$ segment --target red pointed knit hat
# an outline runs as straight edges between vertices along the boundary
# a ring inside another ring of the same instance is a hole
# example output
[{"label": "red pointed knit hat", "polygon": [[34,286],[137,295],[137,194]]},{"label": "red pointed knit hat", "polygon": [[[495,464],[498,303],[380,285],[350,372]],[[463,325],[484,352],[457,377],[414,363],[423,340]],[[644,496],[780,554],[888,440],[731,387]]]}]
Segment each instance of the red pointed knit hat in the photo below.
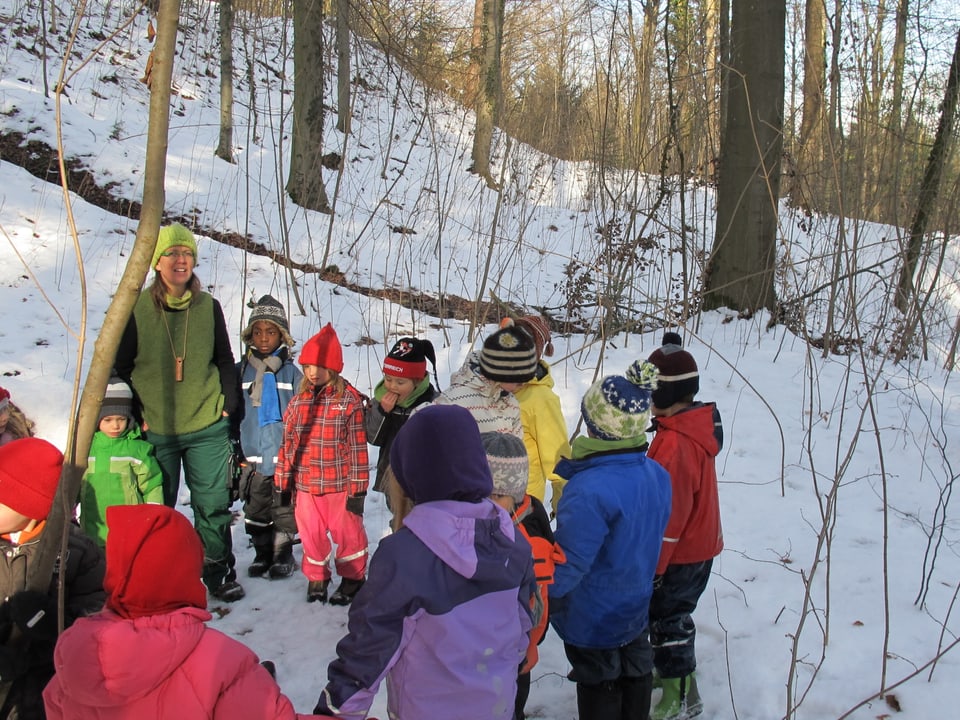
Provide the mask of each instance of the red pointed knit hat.
[{"label": "red pointed knit hat", "polygon": [[344,366],[342,348],[335,331],[331,324],[327,323],[320,331],[305,343],[299,355],[298,359],[301,365],[313,365],[340,373]]}]

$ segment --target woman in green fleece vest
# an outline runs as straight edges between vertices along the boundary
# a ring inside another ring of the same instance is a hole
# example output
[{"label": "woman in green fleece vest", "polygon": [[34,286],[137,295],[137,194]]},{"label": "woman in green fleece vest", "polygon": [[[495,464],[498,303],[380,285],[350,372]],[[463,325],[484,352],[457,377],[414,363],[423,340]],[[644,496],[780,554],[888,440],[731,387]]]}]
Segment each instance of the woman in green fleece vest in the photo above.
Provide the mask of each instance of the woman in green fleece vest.
[{"label": "woman in green fleece vest", "polygon": [[152,263],[155,273],[152,284],[141,293],[121,340],[115,365],[117,373],[131,384],[142,408],[145,436],[154,447],[163,473],[164,503],[173,508],[177,502],[181,467],[190,493],[195,526],[206,552],[202,579],[213,597],[229,603],[244,597],[244,590],[236,580],[232,547],[228,462],[231,455],[230,425],[239,423],[243,411],[235,365],[222,308],[215,298],[205,292],[194,272],[198,250],[194,234],[178,223],[160,229]]}]

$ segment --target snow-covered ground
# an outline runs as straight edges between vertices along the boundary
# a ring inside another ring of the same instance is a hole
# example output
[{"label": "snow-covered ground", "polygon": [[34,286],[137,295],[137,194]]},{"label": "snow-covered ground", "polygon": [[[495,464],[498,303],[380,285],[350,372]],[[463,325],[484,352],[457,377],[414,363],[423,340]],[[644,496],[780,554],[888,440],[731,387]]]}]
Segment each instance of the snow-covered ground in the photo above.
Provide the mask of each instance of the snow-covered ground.
[{"label": "snow-covered ground", "polygon": [[[960,633],[953,606],[960,579],[960,523],[949,499],[959,462],[960,384],[943,366],[947,335],[959,310],[951,287],[942,285],[936,310],[929,318],[930,358],[897,364],[871,352],[825,357],[781,325],[766,329],[766,316],[743,320],[723,311],[703,314],[681,331],[701,370],[701,399],[716,401],[725,419],[726,444],[718,460],[726,547],[697,612],[699,676],[707,720],[768,720],[786,715],[791,702],[797,719],[838,718],[885,687],[895,698],[872,700],[848,717],[944,718],[956,697],[957,650],[928,666]],[[284,203],[278,163],[290,145],[279,124],[292,99],[281,91],[275,70],[283,64],[262,39],[281,35],[271,26],[238,43],[236,165],[214,158],[218,120],[216,39],[197,28],[216,28],[213,5],[189,6],[204,16],[184,23],[168,154],[167,209],[170,216],[196,216],[199,227],[238,232],[303,262],[335,264],[354,283],[485,298],[489,292],[527,307],[560,307],[566,263],[593,257],[597,219],[589,168],[552,161],[523,146],[512,150],[502,208],[481,180],[468,173],[471,116],[387,66],[367,46],[357,46],[356,69],[373,87],[357,95],[352,136],[329,132],[328,146],[346,157],[346,171],[334,196],[335,173],[325,171],[336,214],[318,215]],[[62,446],[67,436],[74,373],[85,374],[99,326],[132,245],[137,223],[70,197],[80,245],[74,247],[60,188],[0,160],[0,382],[36,422],[39,434]],[[468,322],[434,317],[296,273],[296,291],[286,269],[201,236],[198,275],[223,305],[238,354],[247,301],[269,291],[287,304],[293,336],[302,342],[330,320],[345,345],[345,376],[366,393],[377,383],[384,352],[400,333],[424,335],[436,345],[442,387],[472,347]],[[80,63],[120,23],[123,4],[91,2],[93,16],[82,21],[61,111],[65,153],[82,160],[119,198],[140,199],[149,95],[139,80],[148,50],[145,14],[104,44],[88,64]],[[212,624],[276,663],[280,684],[302,713],[312,708],[346,623],[346,609],[305,603],[305,579],[297,576],[284,581],[244,580],[247,598],[216,612]],[[36,12],[13,0],[0,0],[0,128],[55,143],[55,103],[44,97]],[[597,340],[578,334],[555,337],[554,373],[570,432],[577,426],[579,399],[596,374],[621,371],[659,346],[660,331]],[[527,717],[563,720],[576,717],[575,694],[560,640],[550,631],[534,673]],[[819,245],[835,231],[829,218],[800,222],[784,211],[784,255],[799,264],[781,277],[782,287],[815,287],[830,280],[831,266],[817,261]],[[639,296],[650,313],[678,270],[666,235]],[[890,255],[891,229],[863,225],[856,263]],[[389,512],[375,492],[368,500],[365,521],[372,547],[388,532]],[[694,222],[701,247],[712,239],[712,193],[690,190],[703,216]],[[880,284],[862,287],[859,321],[868,326],[887,301]],[[66,24],[49,28],[48,79],[56,79]],[[253,558],[239,522],[233,533],[241,569]],[[87,312],[82,314],[79,248],[85,275]],[[247,59],[254,61],[256,93],[246,85]],[[371,713],[386,718],[383,690]],[[678,222],[679,210],[670,205],[660,219]],[[82,358],[76,353],[83,322],[86,341]],[[481,279],[492,246],[487,285]]]}]

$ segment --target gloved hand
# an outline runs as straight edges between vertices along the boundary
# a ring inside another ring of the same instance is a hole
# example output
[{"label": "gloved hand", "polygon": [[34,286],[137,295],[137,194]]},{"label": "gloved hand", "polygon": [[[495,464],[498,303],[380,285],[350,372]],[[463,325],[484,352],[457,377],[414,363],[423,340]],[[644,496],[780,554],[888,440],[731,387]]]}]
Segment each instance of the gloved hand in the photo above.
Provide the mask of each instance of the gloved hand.
[{"label": "gloved hand", "polygon": [[57,608],[56,601],[45,593],[29,590],[25,590],[16,593],[9,597],[0,607],[0,624],[11,623],[17,627],[24,637],[34,642],[46,642],[53,643],[57,637]]},{"label": "gloved hand", "polygon": [[243,496],[242,487],[249,485],[249,479],[254,471],[253,467],[247,460],[244,452],[238,438],[231,438],[231,454],[228,464],[229,468],[228,479],[228,485],[230,492],[230,499],[232,503]]},{"label": "gloved hand", "polygon": [[292,491],[288,490],[280,490],[275,487],[273,493],[273,507],[289,507],[292,503]]},{"label": "gloved hand", "polygon": [[366,492],[362,492],[347,497],[346,504],[346,509],[351,513],[360,517],[363,516]]},{"label": "gloved hand", "polygon": [[663,573],[655,576],[653,582],[653,586],[654,590],[659,590],[662,586],[664,577]]}]

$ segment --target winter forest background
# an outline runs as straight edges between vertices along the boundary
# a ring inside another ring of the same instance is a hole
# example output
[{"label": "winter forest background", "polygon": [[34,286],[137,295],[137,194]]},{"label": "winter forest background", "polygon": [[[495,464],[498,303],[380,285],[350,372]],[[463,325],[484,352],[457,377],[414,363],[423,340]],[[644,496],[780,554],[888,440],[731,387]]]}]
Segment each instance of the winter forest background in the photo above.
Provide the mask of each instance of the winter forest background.
[{"label": "winter forest background", "polygon": [[[400,333],[429,337],[437,347],[440,386],[504,314],[543,312],[555,330],[554,373],[571,435],[578,429],[579,398],[594,380],[652,352],[666,328],[679,328],[702,370],[702,398],[718,401],[728,436],[718,463],[726,544],[698,613],[698,674],[708,719],[940,717],[956,698],[960,522],[951,500],[959,461],[957,202],[960,189],[956,121],[960,8],[942,0],[491,2],[267,2],[0,0],[0,380],[44,436],[82,459],[112,358],[111,340],[144,277],[157,225],[179,219],[201,237],[198,276],[224,306],[237,356],[249,301],[268,291],[284,301],[300,343],[330,320],[345,344],[346,376],[364,393],[378,382],[383,355]],[[217,610],[213,624],[277,662],[279,682],[301,712],[313,707],[347,611],[306,605],[300,578],[284,583],[246,580],[247,599]],[[528,706],[532,718],[573,718],[576,706],[561,643],[549,632]],[[375,496],[365,516],[372,546],[386,533],[389,513]],[[243,568],[251,555],[239,524],[233,537]]]}]

